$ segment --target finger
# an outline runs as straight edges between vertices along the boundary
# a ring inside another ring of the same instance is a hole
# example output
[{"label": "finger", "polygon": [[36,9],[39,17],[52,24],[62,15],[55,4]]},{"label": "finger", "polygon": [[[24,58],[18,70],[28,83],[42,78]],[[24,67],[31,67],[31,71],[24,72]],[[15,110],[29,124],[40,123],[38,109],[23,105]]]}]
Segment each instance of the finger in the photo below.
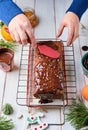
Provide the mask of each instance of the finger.
[{"label": "finger", "polygon": [[31,30],[27,29],[26,31],[28,36],[28,39],[32,47],[35,47],[36,45],[36,41],[34,36],[32,28]]},{"label": "finger", "polygon": [[76,27],[75,28],[73,40],[72,42],[74,42],[79,35],[79,27],[78,26]]},{"label": "finger", "polygon": [[20,27],[18,27],[18,36],[19,34],[21,44],[27,44],[28,43],[27,38],[28,40],[28,37],[26,33],[26,29],[25,31],[24,28]]},{"label": "finger", "polygon": [[67,43],[68,47],[72,42],[74,37],[74,30],[75,32],[74,28],[75,29],[73,26],[69,26],[68,28],[68,32]]},{"label": "finger", "polygon": [[13,32],[11,32],[11,35],[15,42],[16,41],[17,43],[21,43],[21,40],[19,35],[17,31],[15,29],[13,34]]},{"label": "finger", "polygon": [[57,39],[62,33],[64,29],[65,25],[63,24],[61,24],[58,30],[58,34],[56,35]]},{"label": "finger", "polygon": [[15,37],[13,33],[10,33],[11,36],[14,41],[15,41]]},{"label": "finger", "polygon": [[21,31],[19,34],[21,41],[22,44],[27,44],[28,43],[27,39],[28,39],[27,35],[25,31]]}]

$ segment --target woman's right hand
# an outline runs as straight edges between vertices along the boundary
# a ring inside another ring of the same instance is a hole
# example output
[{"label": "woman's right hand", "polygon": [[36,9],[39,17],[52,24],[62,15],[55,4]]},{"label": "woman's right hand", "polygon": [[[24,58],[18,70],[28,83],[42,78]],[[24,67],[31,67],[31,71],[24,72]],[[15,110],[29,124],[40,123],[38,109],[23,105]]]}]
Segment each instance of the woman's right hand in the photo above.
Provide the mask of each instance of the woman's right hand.
[{"label": "woman's right hand", "polygon": [[9,23],[8,28],[11,35],[14,41],[15,41],[21,44],[25,44],[29,43],[33,46],[36,46],[36,41],[34,36],[32,27],[30,22],[27,17],[23,14],[19,14],[13,18]]}]

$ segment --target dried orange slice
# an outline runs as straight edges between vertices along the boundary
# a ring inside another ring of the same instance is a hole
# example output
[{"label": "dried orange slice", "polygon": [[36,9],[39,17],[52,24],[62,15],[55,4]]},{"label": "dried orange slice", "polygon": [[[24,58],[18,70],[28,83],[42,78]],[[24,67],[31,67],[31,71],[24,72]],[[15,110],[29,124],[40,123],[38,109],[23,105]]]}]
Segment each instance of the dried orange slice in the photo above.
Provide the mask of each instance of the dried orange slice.
[{"label": "dried orange slice", "polygon": [[4,24],[1,29],[1,34],[4,39],[8,41],[13,41],[13,40],[11,36],[7,26]]}]

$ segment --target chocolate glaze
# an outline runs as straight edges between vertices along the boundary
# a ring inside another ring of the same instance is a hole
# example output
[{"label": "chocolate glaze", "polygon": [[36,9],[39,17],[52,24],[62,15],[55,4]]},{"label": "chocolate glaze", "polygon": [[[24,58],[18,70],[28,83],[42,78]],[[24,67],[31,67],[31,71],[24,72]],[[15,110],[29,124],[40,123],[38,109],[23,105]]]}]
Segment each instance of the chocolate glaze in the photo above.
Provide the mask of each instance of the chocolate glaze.
[{"label": "chocolate glaze", "polygon": [[54,59],[53,59],[42,54],[40,54],[39,50],[36,48],[34,52],[35,52],[34,65],[34,91],[35,89],[34,95],[36,98],[40,98],[40,102],[42,103],[46,103],[54,101],[52,100],[56,98],[61,98],[63,95],[63,87],[61,83],[62,82],[64,77],[63,76],[63,44],[60,42],[47,41],[45,42],[46,41],[38,43],[39,45],[44,44],[45,44],[54,49],[60,52],[61,54],[60,58]]}]

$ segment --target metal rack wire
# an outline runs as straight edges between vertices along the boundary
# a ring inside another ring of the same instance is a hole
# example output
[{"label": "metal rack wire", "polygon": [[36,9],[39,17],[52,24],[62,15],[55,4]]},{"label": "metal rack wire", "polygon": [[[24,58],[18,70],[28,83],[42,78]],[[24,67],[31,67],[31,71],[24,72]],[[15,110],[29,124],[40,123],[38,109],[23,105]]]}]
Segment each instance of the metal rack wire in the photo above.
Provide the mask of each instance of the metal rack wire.
[{"label": "metal rack wire", "polygon": [[[60,105],[56,105],[59,106],[55,109],[58,109],[59,107],[59,111],[57,112],[60,116],[60,119],[62,116],[62,120],[58,120],[58,119],[56,120],[58,121],[53,123],[48,121],[48,124],[59,125],[60,125],[64,124],[65,120],[65,116],[64,112],[65,106],[70,105],[71,105],[72,100],[75,100],[76,98],[76,77],[75,66],[74,49],[72,45],[68,47],[66,46],[64,46],[64,52],[65,72],[64,77],[65,75],[64,87],[66,88],[64,94],[65,92],[65,96],[63,101],[61,102],[64,104]],[[23,106],[31,106],[30,104],[28,105],[27,92],[27,85],[29,81],[26,79],[28,79],[27,75],[28,77],[28,60],[30,53],[30,45],[26,45],[22,46],[21,56],[20,65],[19,75],[18,82],[17,93],[17,97],[16,99],[18,104]]]}]

